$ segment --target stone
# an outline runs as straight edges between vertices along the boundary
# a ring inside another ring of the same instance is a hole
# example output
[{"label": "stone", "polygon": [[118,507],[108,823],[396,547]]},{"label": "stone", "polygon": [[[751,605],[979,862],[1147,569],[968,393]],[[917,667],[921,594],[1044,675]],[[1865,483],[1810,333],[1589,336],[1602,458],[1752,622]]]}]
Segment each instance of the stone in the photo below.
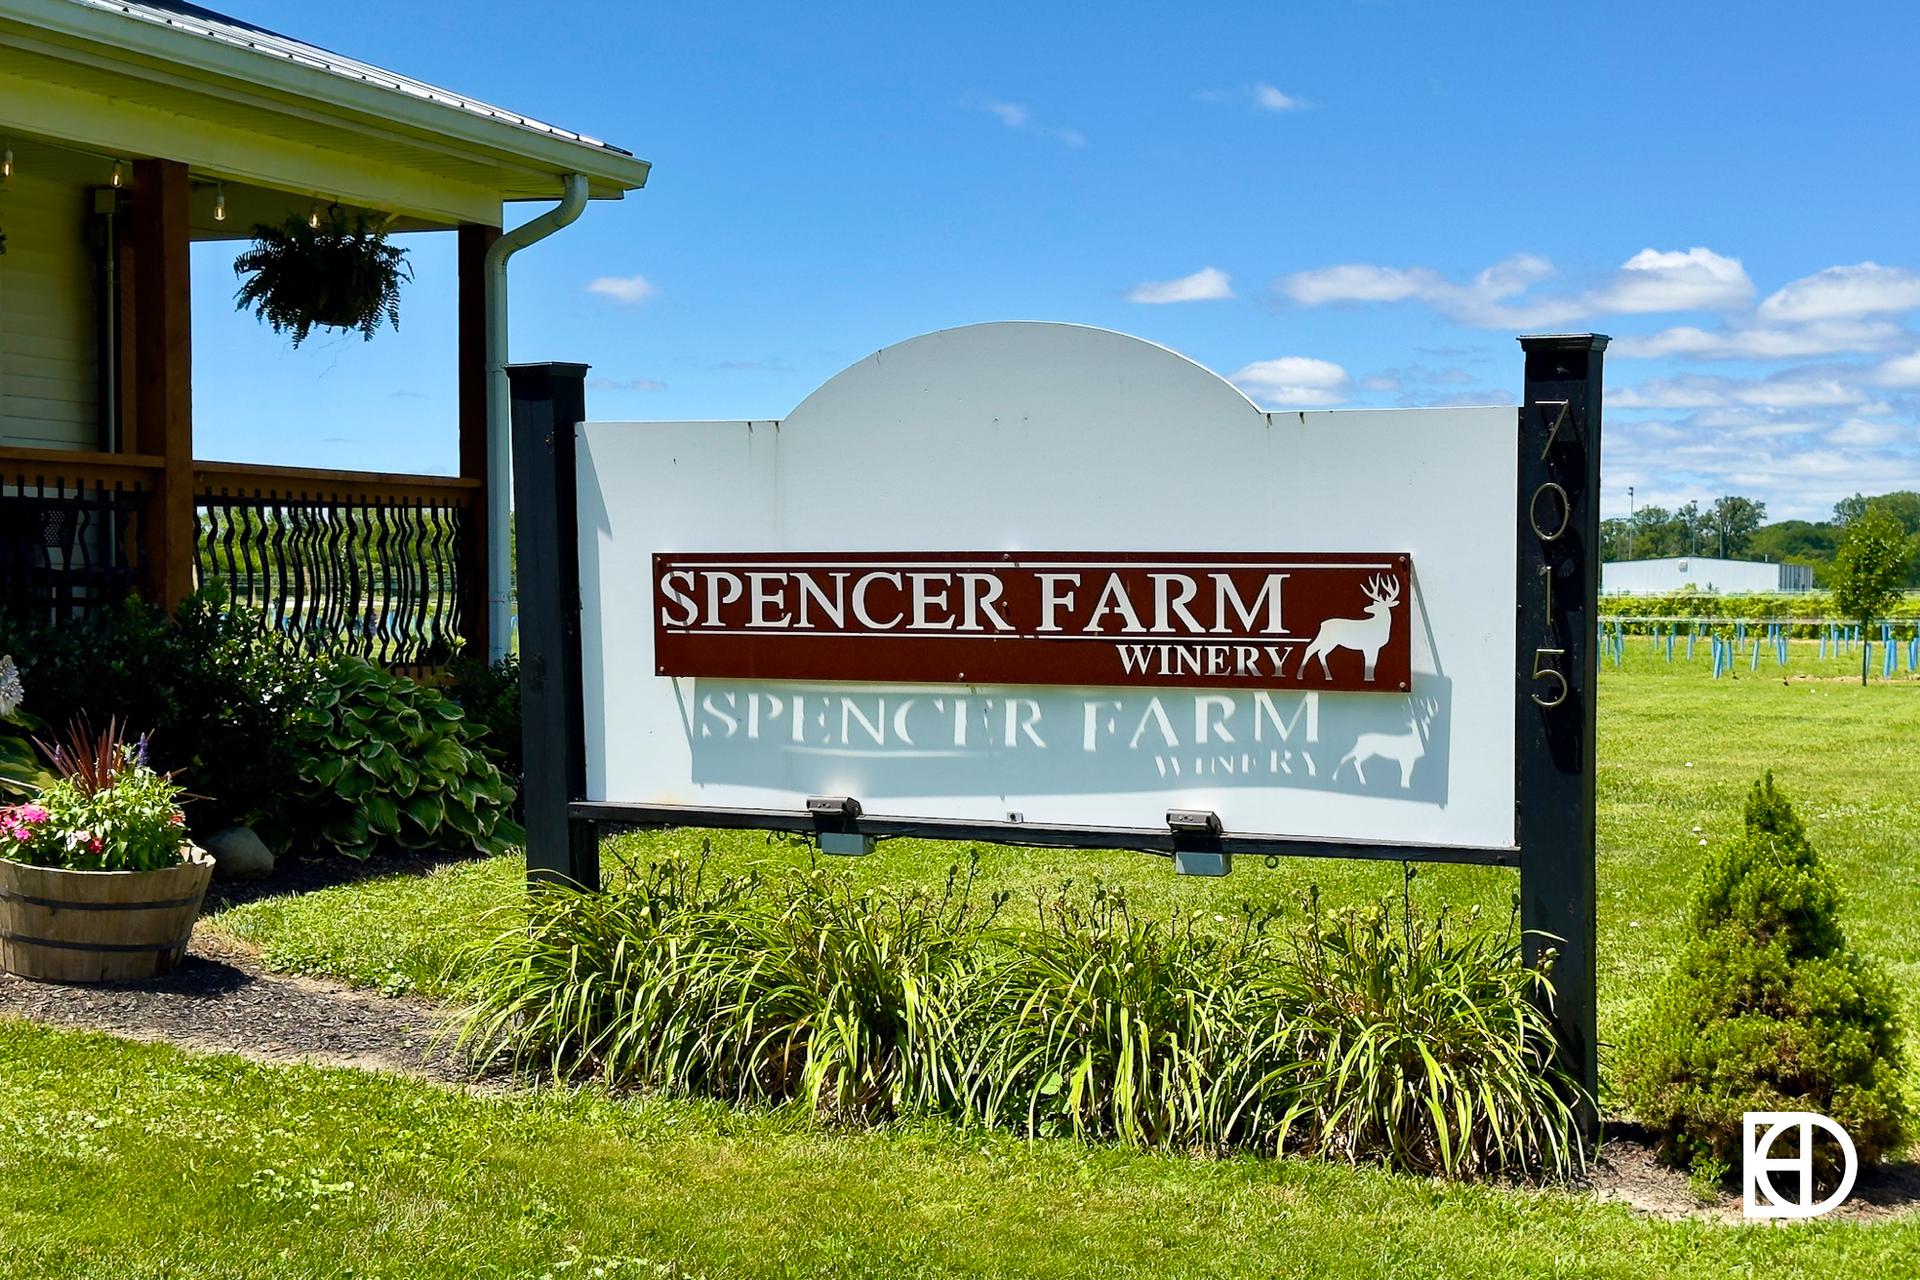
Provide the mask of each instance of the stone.
[{"label": "stone", "polygon": [[233,880],[257,880],[271,876],[275,867],[275,857],[250,827],[236,826],[207,837],[200,842],[215,860],[215,873],[219,878]]}]

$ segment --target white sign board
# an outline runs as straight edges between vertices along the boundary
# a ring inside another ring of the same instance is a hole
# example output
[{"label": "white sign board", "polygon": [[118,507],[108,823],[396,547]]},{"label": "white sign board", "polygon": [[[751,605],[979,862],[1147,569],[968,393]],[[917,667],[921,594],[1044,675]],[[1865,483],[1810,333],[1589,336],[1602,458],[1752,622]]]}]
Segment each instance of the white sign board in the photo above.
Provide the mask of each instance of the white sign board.
[{"label": "white sign board", "polygon": [[[647,805],[795,810],[813,796],[854,796],[871,816],[1165,829],[1169,809],[1212,810],[1231,834],[1507,847],[1515,843],[1515,412],[1513,407],[1263,412],[1223,378],[1164,348],[1108,331],[1058,324],[998,323],[938,332],[882,350],[834,377],[783,420],[582,424],[577,457],[587,799]],[[1109,684],[969,683],[957,645],[970,638],[999,672],[1039,670],[1061,641],[1119,664]],[[797,679],[818,660],[891,678]],[[1314,592],[1352,605],[1305,619]]]}]

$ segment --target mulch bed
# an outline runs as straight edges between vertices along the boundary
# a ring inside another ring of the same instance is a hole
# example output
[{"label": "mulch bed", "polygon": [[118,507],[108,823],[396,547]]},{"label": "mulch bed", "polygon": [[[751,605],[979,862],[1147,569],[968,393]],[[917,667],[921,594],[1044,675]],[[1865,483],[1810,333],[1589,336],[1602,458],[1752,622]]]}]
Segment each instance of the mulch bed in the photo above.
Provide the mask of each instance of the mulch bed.
[{"label": "mulch bed", "polygon": [[40,983],[0,974],[0,1020],[10,1017],[104,1032],[140,1040],[166,1042],[201,1051],[232,1053],[257,1060],[353,1067],[406,1074],[447,1083],[472,1083],[475,1074],[435,1041],[440,1012],[426,1002],[388,998],[313,979],[266,974],[244,955],[220,949],[219,943],[196,938],[183,965],[172,974],[140,984],[75,986]]}]

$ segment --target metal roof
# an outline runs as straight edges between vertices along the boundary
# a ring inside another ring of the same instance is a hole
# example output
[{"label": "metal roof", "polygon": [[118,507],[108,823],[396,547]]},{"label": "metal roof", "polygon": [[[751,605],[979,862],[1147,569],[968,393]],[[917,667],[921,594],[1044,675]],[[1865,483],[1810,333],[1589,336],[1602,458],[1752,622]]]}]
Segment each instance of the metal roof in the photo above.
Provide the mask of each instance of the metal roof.
[{"label": "metal roof", "polygon": [[168,0],[68,0],[80,6],[154,24],[389,91],[565,141],[630,158],[632,153],[593,137],[543,122],[325,49],[192,4]]}]

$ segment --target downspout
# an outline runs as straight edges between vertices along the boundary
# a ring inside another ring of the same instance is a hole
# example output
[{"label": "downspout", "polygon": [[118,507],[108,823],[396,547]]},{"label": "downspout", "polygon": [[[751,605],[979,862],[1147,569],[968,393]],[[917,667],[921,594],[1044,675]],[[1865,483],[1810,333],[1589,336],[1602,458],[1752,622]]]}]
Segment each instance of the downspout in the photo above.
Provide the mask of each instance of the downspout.
[{"label": "downspout", "polygon": [[487,312],[486,335],[487,398],[487,467],[488,629],[491,661],[506,657],[510,650],[510,600],[513,568],[510,562],[511,466],[510,397],[506,366],[508,362],[508,314],[507,261],[513,254],[576,221],[589,199],[587,179],[578,173],[565,175],[563,195],[558,205],[499,237],[487,250],[484,267]]}]

